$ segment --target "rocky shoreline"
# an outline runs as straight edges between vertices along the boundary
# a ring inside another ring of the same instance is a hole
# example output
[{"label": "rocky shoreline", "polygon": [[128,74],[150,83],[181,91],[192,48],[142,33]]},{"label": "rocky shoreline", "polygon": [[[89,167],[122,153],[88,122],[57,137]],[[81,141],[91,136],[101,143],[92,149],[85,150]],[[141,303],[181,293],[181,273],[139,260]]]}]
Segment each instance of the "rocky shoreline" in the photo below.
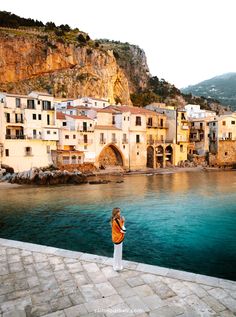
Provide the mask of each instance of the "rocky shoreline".
[{"label": "rocky shoreline", "polygon": [[78,171],[76,172],[69,172],[65,170],[64,171],[58,170],[46,170],[38,168],[33,168],[27,171],[16,173],[3,173],[0,178],[0,182],[4,182],[13,184],[42,185],[48,185],[71,184],[82,184],[88,182],[87,176]]}]

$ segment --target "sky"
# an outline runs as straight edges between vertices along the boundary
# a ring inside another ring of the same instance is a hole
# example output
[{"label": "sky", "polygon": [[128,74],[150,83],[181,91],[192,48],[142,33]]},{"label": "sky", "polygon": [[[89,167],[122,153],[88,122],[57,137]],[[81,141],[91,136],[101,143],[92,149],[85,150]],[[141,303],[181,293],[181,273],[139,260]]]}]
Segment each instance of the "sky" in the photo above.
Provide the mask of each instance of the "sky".
[{"label": "sky", "polygon": [[77,27],[81,30],[88,33],[92,39],[106,38],[112,40],[117,40],[137,45],[145,51],[149,68],[152,75],[164,79],[180,88],[188,86],[224,73],[236,71],[236,42],[235,38],[236,24],[236,0],[121,0],[117,1],[111,0],[42,0],[38,1],[20,0],[0,0],[0,10],[9,11],[21,16],[40,20],[45,23],[52,20],[56,25],[68,24],[72,27]]}]

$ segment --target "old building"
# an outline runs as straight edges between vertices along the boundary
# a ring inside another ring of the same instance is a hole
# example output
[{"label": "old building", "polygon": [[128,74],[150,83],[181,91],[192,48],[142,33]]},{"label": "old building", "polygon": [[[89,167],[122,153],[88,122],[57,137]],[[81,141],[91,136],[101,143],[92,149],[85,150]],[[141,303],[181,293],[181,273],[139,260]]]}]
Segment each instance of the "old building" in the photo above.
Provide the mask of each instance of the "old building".
[{"label": "old building", "polygon": [[22,171],[30,169],[32,167],[43,167],[52,164],[51,151],[56,149],[56,143],[59,139],[58,127],[56,125],[55,113],[53,103],[53,96],[45,93],[33,92],[28,95],[17,95],[4,93],[0,93],[0,130],[1,156],[1,163],[11,166],[17,171]]},{"label": "old building", "polygon": [[210,141],[209,139],[210,144],[209,148],[210,152],[209,157],[209,164],[212,166],[231,166],[236,164],[236,113],[231,113],[233,114],[224,115],[216,117],[213,121],[209,122],[209,127],[210,131],[209,135]]}]

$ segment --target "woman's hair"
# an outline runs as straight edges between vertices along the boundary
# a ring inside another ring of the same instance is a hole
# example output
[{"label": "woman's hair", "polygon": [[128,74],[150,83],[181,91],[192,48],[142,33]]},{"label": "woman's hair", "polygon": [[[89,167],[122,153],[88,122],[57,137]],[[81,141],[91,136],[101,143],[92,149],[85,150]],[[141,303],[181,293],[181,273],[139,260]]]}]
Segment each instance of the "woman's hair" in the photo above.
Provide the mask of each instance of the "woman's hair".
[{"label": "woman's hair", "polygon": [[116,217],[118,213],[119,211],[120,213],[120,208],[116,207],[117,208],[113,208],[112,213],[112,215],[110,221],[110,222],[112,226],[112,222]]}]

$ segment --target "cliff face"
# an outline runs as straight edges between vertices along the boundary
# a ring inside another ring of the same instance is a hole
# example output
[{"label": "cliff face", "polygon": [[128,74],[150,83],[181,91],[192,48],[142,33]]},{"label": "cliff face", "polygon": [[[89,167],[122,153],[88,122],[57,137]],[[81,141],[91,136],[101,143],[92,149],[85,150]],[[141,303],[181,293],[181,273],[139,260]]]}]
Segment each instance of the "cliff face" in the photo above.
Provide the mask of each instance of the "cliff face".
[{"label": "cliff face", "polygon": [[119,66],[124,72],[128,80],[129,84],[129,89],[131,94],[141,89],[142,90],[147,88],[150,76],[149,70],[145,53],[142,49],[135,45],[132,45],[128,43],[123,43],[116,41],[102,40],[98,40],[104,49],[108,50],[112,50]]},{"label": "cliff face", "polygon": [[15,93],[28,93],[32,90],[46,90],[55,95],[61,97],[70,97],[87,96],[104,98],[108,98],[112,104],[117,100],[125,104],[131,104],[128,81],[123,71],[119,66],[112,52],[100,49],[68,42],[62,43],[56,40],[48,42],[48,38],[39,34],[28,34],[26,35],[0,30],[0,90]]}]

